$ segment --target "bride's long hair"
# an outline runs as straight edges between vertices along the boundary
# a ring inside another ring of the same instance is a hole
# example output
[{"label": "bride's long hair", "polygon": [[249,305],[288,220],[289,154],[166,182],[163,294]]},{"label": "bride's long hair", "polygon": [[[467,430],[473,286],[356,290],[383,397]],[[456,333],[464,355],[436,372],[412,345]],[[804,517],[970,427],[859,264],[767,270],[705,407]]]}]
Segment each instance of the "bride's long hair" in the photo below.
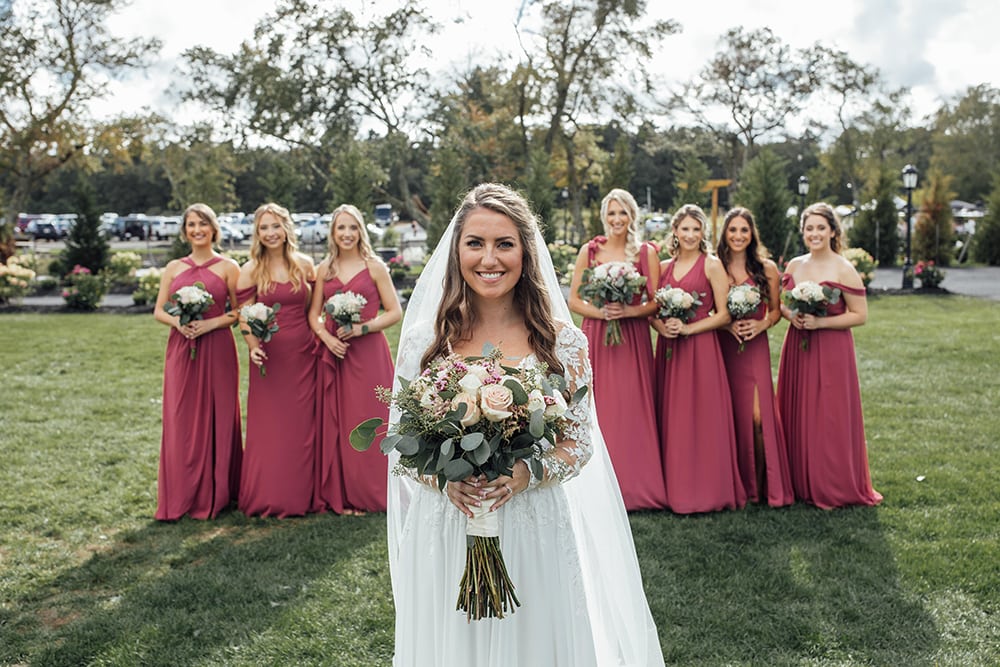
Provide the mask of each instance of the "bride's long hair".
[{"label": "bride's long hair", "polygon": [[448,354],[451,343],[469,339],[476,325],[476,315],[468,298],[468,289],[462,276],[459,260],[459,246],[465,221],[470,213],[477,208],[485,208],[508,217],[517,228],[523,251],[521,276],[514,288],[514,302],[522,314],[529,333],[529,344],[539,360],[547,364],[550,371],[561,375],[565,370],[555,354],[556,330],[549,299],[560,295],[549,295],[539,269],[536,242],[537,221],[525,199],[513,190],[501,184],[485,183],[476,187],[467,194],[453,217],[453,231],[442,297],[435,322],[435,340],[421,358],[421,368],[426,368],[433,359]]}]

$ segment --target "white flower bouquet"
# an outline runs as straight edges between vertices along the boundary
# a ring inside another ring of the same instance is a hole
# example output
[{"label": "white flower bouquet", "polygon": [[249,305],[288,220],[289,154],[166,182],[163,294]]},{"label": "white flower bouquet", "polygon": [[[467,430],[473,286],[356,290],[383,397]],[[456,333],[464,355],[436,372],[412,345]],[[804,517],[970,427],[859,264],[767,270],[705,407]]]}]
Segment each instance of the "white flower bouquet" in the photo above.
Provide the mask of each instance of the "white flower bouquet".
[{"label": "white flower bouquet", "polygon": [[[241,333],[248,335],[252,334],[263,344],[269,342],[273,336],[279,331],[279,326],[276,321],[276,317],[281,307],[281,303],[276,303],[272,306],[257,302],[252,304],[244,305],[239,312],[246,322],[248,329],[241,329]],[[263,363],[259,368],[260,377],[266,376],[266,369]]]},{"label": "white flower bouquet", "polygon": [[[805,281],[797,284],[790,290],[783,291],[781,295],[782,302],[787,306],[794,316],[800,314],[808,314],[820,317],[826,317],[828,306],[839,302],[841,294],[841,289],[822,285],[812,281]],[[802,350],[807,350],[809,346],[808,334],[803,331],[801,346]]]},{"label": "white flower bouquet", "polygon": [[[727,308],[733,320],[747,319],[757,312],[762,298],[759,287],[752,285],[741,284],[730,287],[727,298]],[[745,348],[745,343],[741,341],[738,348],[738,353],[742,353]]]},{"label": "white flower bouquet", "polygon": [[[400,378],[401,388],[393,395],[383,388],[379,389],[381,399],[398,409],[401,416],[380,445],[383,452],[399,451],[401,473],[412,471],[416,476],[435,475],[440,490],[448,483],[481,474],[489,480],[511,475],[516,460],[525,460],[534,478],[541,479],[544,471],[539,457],[562,439],[568,407],[585,396],[588,388],[582,386],[567,402],[565,378],[548,372],[545,364],[511,367],[502,365],[500,349],[486,349],[482,357],[447,356],[436,360],[413,381]],[[499,516],[489,510],[493,502],[485,501],[479,508],[470,508],[476,516],[468,521],[467,565],[461,583],[456,608],[466,612],[469,621],[490,617],[502,618],[520,605],[505,567],[499,543]],[[384,421],[375,417],[359,424],[350,435],[351,444],[361,452],[369,448]]]},{"label": "white flower bouquet", "polygon": [[[585,270],[578,292],[579,296],[599,308],[610,302],[626,304],[645,289],[647,283],[646,278],[639,273],[633,265],[627,262],[612,261]],[[604,345],[619,345],[622,341],[620,323],[616,320],[610,320],[606,328]]]},{"label": "white flower bouquet", "polygon": [[[178,316],[181,326],[185,326],[194,320],[203,319],[203,315],[214,302],[212,295],[205,289],[205,285],[200,281],[193,284],[179,288],[175,293],[170,296],[164,307],[164,311],[171,315]],[[196,339],[191,341],[190,352],[190,357],[193,361],[197,355]]]},{"label": "white flower bouquet", "polygon": [[[688,292],[678,287],[673,287],[669,285],[659,288],[654,294],[654,299],[659,306],[658,315],[659,319],[669,319],[674,318],[686,323],[694,317],[698,308],[703,302],[699,299],[704,295],[697,292]],[[672,355],[672,347],[667,347],[665,359],[669,360]]]},{"label": "white flower bouquet", "polygon": [[348,326],[361,321],[361,312],[368,300],[363,296],[350,291],[346,292],[338,292],[327,299],[324,305],[325,312],[340,326]]}]

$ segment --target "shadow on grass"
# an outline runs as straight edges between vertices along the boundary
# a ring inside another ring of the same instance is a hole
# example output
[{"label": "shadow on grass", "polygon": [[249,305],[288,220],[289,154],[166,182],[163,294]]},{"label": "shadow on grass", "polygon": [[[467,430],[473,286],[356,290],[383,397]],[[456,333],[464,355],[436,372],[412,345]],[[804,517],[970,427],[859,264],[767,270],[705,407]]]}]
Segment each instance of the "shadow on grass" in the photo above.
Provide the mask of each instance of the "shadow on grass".
[{"label": "shadow on grass", "polygon": [[877,508],[851,508],[828,512],[801,505],[779,510],[752,506],[743,511],[686,517],[641,512],[631,517],[649,599],[667,664],[800,664],[805,663],[926,665],[940,642],[931,615],[901,588],[895,558],[883,534]]},{"label": "shadow on grass", "polygon": [[[275,628],[294,623],[304,607],[327,609],[341,569],[350,569],[347,597],[376,596],[375,613],[359,601],[338,601],[353,618],[346,622],[390,627],[385,631],[352,638],[353,643],[370,643],[371,655],[391,655],[391,603],[384,555],[385,515],[362,517],[313,516],[289,520],[250,519],[232,512],[212,522],[184,520],[174,524],[151,523],[138,530],[120,535],[115,545],[13,603],[21,612],[2,623],[0,663],[17,662],[45,665],[115,664],[172,665],[217,662],[221,656],[236,657]],[[338,624],[338,610],[325,615],[332,625]],[[315,634],[336,633],[337,627],[320,627]],[[43,644],[46,648],[36,656],[24,653]],[[374,614],[374,619],[358,619],[358,615]],[[387,608],[390,621],[380,618]],[[365,550],[384,554],[373,558]]]}]

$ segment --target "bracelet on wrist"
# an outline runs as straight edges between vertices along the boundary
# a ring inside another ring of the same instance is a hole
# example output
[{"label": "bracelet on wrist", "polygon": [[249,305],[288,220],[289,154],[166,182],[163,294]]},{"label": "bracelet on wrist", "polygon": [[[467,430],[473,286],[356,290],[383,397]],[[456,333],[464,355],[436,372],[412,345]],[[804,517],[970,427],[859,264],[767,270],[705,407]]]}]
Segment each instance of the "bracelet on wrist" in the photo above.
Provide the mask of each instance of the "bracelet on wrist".
[{"label": "bracelet on wrist", "polygon": [[367,335],[369,331],[369,328],[367,324],[362,324],[361,327],[361,331],[362,335]]}]

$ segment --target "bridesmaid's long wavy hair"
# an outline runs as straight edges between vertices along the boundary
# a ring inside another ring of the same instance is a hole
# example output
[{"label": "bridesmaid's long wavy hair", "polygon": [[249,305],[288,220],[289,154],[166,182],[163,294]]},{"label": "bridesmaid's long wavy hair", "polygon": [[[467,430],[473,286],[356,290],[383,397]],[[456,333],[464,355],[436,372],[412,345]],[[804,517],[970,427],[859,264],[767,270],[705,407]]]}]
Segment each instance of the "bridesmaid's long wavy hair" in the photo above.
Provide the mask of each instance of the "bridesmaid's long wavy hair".
[{"label": "bridesmaid's long wavy hair", "polygon": [[282,250],[282,258],[288,268],[289,278],[293,292],[297,292],[306,283],[307,277],[296,259],[297,244],[294,226],[289,211],[276,203],[271,202],[262,205],[254,212],[253,232],[250,250],[250,257],[255,261],[255,265],[251,273],[251,277],[256,285],[259,294],[266,294],[273,289],[274,282],[271,276],[270,257],[265,246],[260,242],[259,227],[260,221],[263,215],[269,213],[277,218],[285,231],[285,240]]},{"label": "bridesmaid's long wavy hair", "polygon": [[738,218],[743,218],[749,225],[751,238],[745,252],[745,266],[747,273],[751,276],[761,293],[762,299],[765,303],[769,301],[769,286],[763,263],[769,256],[767,249],[759,240],[759,232],[752,213],[748,208],[736,207],[729,210],[725,216],[721,236],[716,251],[728,274],[732,259],[731,251],[726,241],[726,233],[731,222]]},{"label": "bridesmaid's long wavy hair", "polygon": [[616,188],[610,191],[603,199],[601,203],[600,214],[605,234],[610,235],[607,219],[609,203],[615,201],[624,208],[629,218],[625,246],[625,261],[632,264],[638,260],[640,241],[637,222],[638,214],[638,205],[633,195],[624,189]]},{"label": "bridesmaid's long wavy hair", "polygon": [[185,210],[181,218],[180,236],[184,241],[188,241],[186,226],[186,220],[189,214],[193,213],[199,217],[202,221],[209,223],[212,228],[212,243],[215,244],[221,236],[221,227],[214,210],[204,203],[195,203],[188,206]]},{"label": "bridesmaid's long wavy hair", "polygon": [[702,239],[698,249],[703,253],[707,254],[712,250],[706,235],[708,224],[707,217],[702,208],[693,204],[688,204],[680,207],[675,213],[671,221],[671,230],[666,241],[668,252],[672,258],[678,253],[680,242],[676,235],[676,230],[679,225],[685,218],[690,217],[694,219],[699,223],[702,233]]},{"label": "bridesmaid's long wavy hair", "polygon": [[339,248],[335,239],[335,229],[338,216],[344,214],[354,219],[360,229],[358,248],[361,258],[365,261],[373,260],[382,261],[373,249],[367,231],[363,215],[356,206],[348,204],[341,204],[332,213],[328,235],[328,269],[325,275],[325,281],[333,280],[338,271]]},{"label": "bridesmaid's long wavy hair", "polygon": [[433,359],[448,354],[452,342],[469,339],[476,324],[476,315],[468,296],[468,288],[462,276],[459,258],[459,250],[463,227],[470,213],[478,208],[484,208],[506,216],[515,224],[523,250],[522,274],[514,288],[514,302],[522,314],[529,333],[529,343],[539,360],[547,364],[551,372],[561,374],[565,371],[555,354],[556,329],[549,299],[559,295],[549,295],[538,265],[536,235],[538,223],[527,202],[521,195],[502,184],[486,183],[477,186],[467,193],[452,219],[453,234],[441,301],[435,323],[435,341],[422,357],[421,368],[426,368]]},{"label": "bridesmaid's long wavy hair", "polygon": [[841,253],[843,232],[839,217],[832,206],[824,202],[817,202],[805,208],[802,213],[800,219],[800,234],[803,230],[805,220],[811,215],[819,215],[825,218],[830,226],[834,234],[830,241],[831,249],[836,253]]}]

